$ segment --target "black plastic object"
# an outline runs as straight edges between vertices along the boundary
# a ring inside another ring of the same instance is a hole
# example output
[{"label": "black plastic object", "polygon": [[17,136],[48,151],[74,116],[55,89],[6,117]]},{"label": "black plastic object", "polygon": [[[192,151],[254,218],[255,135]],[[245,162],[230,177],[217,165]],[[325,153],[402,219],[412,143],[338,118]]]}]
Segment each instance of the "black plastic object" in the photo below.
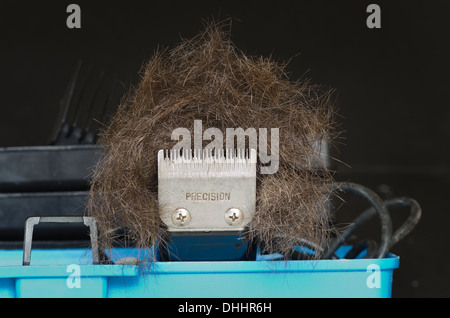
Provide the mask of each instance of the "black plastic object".
[{"label": "black plastic object", "polygon": [[60,114],[58,117],[58,124],[56,125],[49,142],[52,145],[70,145],[95,144],[98,137],[99,128],[105,124],[108,114],[116,104],[114,97],[117,93],[116,80],[115,75],[112,79],[105,75],[105,70],[101,70],[97,75],[92,64],[83,67],[83,62],[79,61],[67,86],[66,91],[60,104]]},{"label": "black plastic object", "polygon": [[93,145],[57,145],[53,146],[15,147],[0,148],[0,192],[57,191],[69,191],[84,190],[88,188],[88,184],[93,168],[101,156],[102,150],[99,146]]},{"label": "black plastic object", "polygon": [[[68,191],[66,192],[49,192],[17,193],[4,193],[0,194],[0,240],[19,240],[23,235],[25,219],[32,216],[48,215],[53,216],[86,215],[86,204],[88,197],[88,191],[73,192]],[[66,229],[60,237],[79,238],[80,234],[70,229]],[[46,235],[40,234],[38,238],[52,234],[43,233]]]}]

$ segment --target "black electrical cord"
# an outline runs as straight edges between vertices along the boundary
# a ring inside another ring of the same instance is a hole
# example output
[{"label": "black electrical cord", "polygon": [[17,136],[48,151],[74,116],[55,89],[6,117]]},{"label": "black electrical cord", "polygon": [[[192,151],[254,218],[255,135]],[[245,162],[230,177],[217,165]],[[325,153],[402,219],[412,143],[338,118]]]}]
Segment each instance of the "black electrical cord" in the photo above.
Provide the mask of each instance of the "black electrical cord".
[{"label": "black electrical cord", "polygon": [[[316,255],[320,255],[324,250],[321,246],[311,241],[305,239],[301,239],[298,246],[296,247],[300,247],[300,250],[296,250],[296,248],[293,248],[290,257],[290,259],[297,260],[304,260],[311,259],[311,255],[310,254]],[[306,248],[310,250],[309,254],[306,250],[302,250],[302,248]]]},{"label": "black electrical cord", "polygon": [[[298,246],[308,248],[316,255],[322,254],[321,259],[339,259],[336,255],[336,251],[356,230],[359,226],[378,213],[381,223],[381,240],[379,248],[374,240],[363,240],[359,242],[348,251],[344,258],[349,259],[357,257],[362,251],[367,250],[366,254],[363,258],[384,258],[392,247],[399,241],[412,231],[419,221],[421,216],[421,208],[417,201],[411,198],[405,197],[394,198],[383,202],[378,195],[368,188],[358,184],[347,182],[335,183],[330,185],[333,192],[341,192],[359,195],[367,199],[373,206],[360,214],[348,228],[341,233],[324,248],[312,242],[302,239]],[[388,208],[403,207],[410,207],[410,215],[400,228],[392,235],[392,224]],[[300,260],[310,258],[304,250],[297,251],[294,247],[289,259]]]},{"label": "black electrical cord", "polygon": [[354,259],[360,255],[364,250],[367,250],[364,258],[372,258],[376,255],[378,248],[376,242],[372,240],[362,240],[355,244],[347,253],[344,258],[347,259]]},{"label": "black electrical cord", "polygon": [[[361,216],[364,220],[370,218],[375,211],[378,215],[381,223],[381,241],[377,252],[374,258],[384,258],[387,254],[391,245],[392,237],[392,224],[388,209],[384,203],[378,195],[370,189],[364,186],[355,183],[347,182],[339,182],[337,183],[332,183],[330,186],[333,192],[339,192],[348,193],[360,196],[369,201],[373,207],[370,212]],[[328,244],[323,254],[322,259],[329,259],[344,241],[340,236]]]},{"label": "black electrical cord", "polygon": [[404,197],[402,198],[398,198],[386,201],[386,205],[389,207],[408,206],[410,207],[410,215],[400,228],[394,233],[391,239],[391,247],[411,232],[417,224],[421,218],[422,210],[420,206],[417,201],[411,198]]},{"label": "black electrical cord", "polygon": [[[395,231],[390,240],[389,249],[411,232],[416,225],[419,221],[421,217],[421,208],[417,201],[411,198],[405,197],[396,198],[384,201],[384,205],[388,208],[405,207],[410,207],[410,215],[400,228]],[[355,219],[352,225],[342,232],[339,239],[341,244],[347,240],[355,231],[360,225],[368,220],[373,217],[376,213],[375,209],[372,207],[363,212],[360,216]]]}]

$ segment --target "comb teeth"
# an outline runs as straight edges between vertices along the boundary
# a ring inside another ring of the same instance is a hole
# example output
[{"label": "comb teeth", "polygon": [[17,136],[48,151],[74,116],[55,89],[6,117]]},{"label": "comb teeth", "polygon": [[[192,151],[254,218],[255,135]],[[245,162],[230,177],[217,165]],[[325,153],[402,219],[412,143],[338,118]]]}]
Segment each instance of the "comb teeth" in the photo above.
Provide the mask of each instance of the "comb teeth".
[{"label": "comb teeth", "polygon": [[256,175],[256,151],[253,149],[230,149],[225,151],[220,149],[213,152],[212,149],[199,149],[167,150],[158,151],[158,174],[160,178],[169,177],[211,177],[244,176],[252,176]]}]

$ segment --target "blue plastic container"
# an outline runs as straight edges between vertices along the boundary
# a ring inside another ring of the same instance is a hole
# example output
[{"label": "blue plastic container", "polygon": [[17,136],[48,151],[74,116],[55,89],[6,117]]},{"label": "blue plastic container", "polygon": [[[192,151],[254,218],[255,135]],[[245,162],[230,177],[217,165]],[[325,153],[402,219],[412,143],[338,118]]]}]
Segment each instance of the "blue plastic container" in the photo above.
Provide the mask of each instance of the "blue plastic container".
[{"label": "blue plastic container", "polygon": [[[255,261],[202,261],[188,262],[184,261],[166,262],[156,261],[148,267],[141,267],[134,265],[92,265],[92,255],[89,249],[33,249],[30,266],[22,266],[23,250],[0,250],[0,297],[59,297],[160,297],[169,298],[173,297],[214,298],[301,297],[351,297],[355,298],[378,297],[390,297],[394,270],[399,267],[399,257],[391,254],[385,259],[325,260],[315,261],[285,261],[267,260],[267,256],[258,255]],[[137,256],[139,251],[132,249],[115,249],[115,257]],[[337,254],[344,254],[350,247],[342,246]]]}]

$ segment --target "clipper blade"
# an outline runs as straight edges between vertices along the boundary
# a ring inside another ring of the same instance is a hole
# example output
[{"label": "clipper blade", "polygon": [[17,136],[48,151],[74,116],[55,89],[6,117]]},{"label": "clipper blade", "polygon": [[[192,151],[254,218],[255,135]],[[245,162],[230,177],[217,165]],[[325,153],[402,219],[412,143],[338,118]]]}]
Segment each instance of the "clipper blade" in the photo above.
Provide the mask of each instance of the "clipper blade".
[{"label": "clipper blade", "polygon": [[178,232],[241,231],[251,219],[255,211],[256,193],[256,150],[252,149],[218,150],[186,150],[159,150],[158,155],[158,194],[159,208],[161,219],[167,226],[169,231]]}]

